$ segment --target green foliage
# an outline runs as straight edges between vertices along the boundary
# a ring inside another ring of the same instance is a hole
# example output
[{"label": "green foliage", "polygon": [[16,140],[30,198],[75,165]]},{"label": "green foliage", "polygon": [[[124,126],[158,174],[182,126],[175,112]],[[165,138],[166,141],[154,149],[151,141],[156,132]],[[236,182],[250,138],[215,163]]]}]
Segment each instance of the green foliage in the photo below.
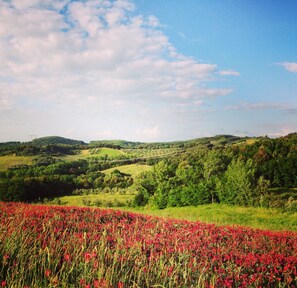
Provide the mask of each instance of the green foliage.
[{"label": "green foliage", "polygon": [[254,196],[253,192],[255,187],[254,179],[255,169],[253,164],[251,160],[245,162],[239,159],[232,161],[223,177],[221,182],[219,185],[219,198],[221,202],[229,204],[247,206],[253,204]]},{"label": "green foliage", "polygon": [[86,145],[86,143],[82,141],[70,139],[58,136],[49,136],[45,137],[37,138],[31,141],[31,144],[34,146],[39,146],[56,145],[60,145],[58,144],[67,145]]},{"label": "green foliage", "polygon": [[[218,202],[241,205],[259,205],[265,207],[292,207],[287,203],[292,195],[291,202],[297,199],[296,193],[287,197],[282,197],[269,187],[297,187],[297,133],[276,139],[262,138],[242,138],[229,135],[221,135],[213,137],[185,141],[162,143],[148,143],[117,141],[101,141],[93,142],[88,145],[79,141],[58,137],[47,137],[24,143],[16,142],[0,143],[0,155],[6,155],[0,157],[0,195],[6,201],[34,201],[43,197],[52,198],[56,195],[71,195],[74,191],[109,191],[131,187],[137,191],[133,205],[149,205],[161,208],[172,206],[176,207]],[[16,155],[31,155],[33,156],[14,156]],[[7,155],[8,151],[15,155]],[[154,164],[153,168],[146,164]]]}]

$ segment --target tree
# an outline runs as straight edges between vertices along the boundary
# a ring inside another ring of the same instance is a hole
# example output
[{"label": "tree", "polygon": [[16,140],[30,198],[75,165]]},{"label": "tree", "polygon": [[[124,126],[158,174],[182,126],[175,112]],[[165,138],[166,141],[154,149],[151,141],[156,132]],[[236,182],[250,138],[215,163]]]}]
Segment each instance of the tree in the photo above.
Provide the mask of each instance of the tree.
[{"label": "tree", "polygon": [[244,205],[244,206],[253,204],[255,183],[255,177],[254,179],[255,169],[253,163],[250,159],[246,162],[239,159],[235,160],[233,159],[231,163],[228,167],[220,184],[219,185],[219,198],[221,202],[230,204],[239,205]]}]

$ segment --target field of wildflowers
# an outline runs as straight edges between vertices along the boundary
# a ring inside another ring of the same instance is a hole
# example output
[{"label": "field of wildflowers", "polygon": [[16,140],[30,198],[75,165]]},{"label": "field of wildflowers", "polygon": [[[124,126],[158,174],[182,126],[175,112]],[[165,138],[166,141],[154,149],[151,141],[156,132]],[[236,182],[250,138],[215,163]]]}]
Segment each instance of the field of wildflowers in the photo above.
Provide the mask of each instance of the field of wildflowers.
[{"label": "field of wildflowers", "polygon": [[297,287],[297,232],[272,232],[239,227],[220,227],[210,224],[178,220],[167,220],[120,211],[69,207],[59,207],[0,202],[0,287],[101,287],[114,287],[118,288],[131,287]]}]

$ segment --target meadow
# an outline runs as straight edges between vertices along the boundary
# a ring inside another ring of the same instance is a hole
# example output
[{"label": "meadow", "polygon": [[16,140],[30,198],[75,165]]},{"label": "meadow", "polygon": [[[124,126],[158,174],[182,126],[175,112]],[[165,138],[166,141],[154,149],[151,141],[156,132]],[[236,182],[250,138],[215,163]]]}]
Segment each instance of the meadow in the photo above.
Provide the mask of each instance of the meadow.
[{"label": "meadow", "polygon": [[12,168],[16,166],[27,165],[31,165],[34,157],[30,156],[20,156],[10,155],[6,155],[4,156],[0,156],[0,171],[4,171],[10,168]]},{"label": "meadow", "polygon": [[240,227],[220,226],[182,220],[172,220],[120,211],[85,208],[47,206],[0,202],[0,277],[1,287],[103,287],[207,287],[297,287],[297,234],[293,232],[274,232]]},{"label": "meadow", "polygon": [[221,226],[228,225],[236,225],[243,226],[265,230],[286,231],[297,231],[297,213],[275,208],[248,207],[232,206],[224,204],[217,204],[217,203],[194,206],[180,207],[169,207],[160,210],[153,207],[132,207],[135,192],[130,186],[126,193],[107,193],[83,195],[75,195],[58,197],[48,202],[49,205],[57,204],[62,205],[83,207],[83,206],[115,208],[130,212],[159,217],[166,219],[173,219],[205,222]]},{"label": "meadow", "polygon": [[60,203],[61,205],[80,206],[86,206],[107,207],[122,207],[127,206],[132,202],[134,198],[134,194],[121,194],[117,193],[115,194],[103,193],[101,194],[80,195],[66,196],[60,197],[53,200],[49,203]]},{"label": "meadow", "polygon": [[289,212],[279,209],[255,207],[248,207],[232,206],[224,204],[213,204],[208,204],[196,206],[180,207],[168,207],[161,210],[157,209],[141,208],[134,209],[128,208],[130,211],[134,211],[142,214],[161,217],[164,218],[168,218],[193,221],[199,221],[207,223],[213,223],[220,226],[229,225],[236,225],[250,227],[265,230],[270,230],[283,231],[288,230],[293,231],[297,231],[297,212]]},{"label": "meadow", "polygon": [[123,151],[111,148],[105,147],[101,147],[103,148],[92,149],[88,149],[80,150],[78,154],[72,155],[67,155],[60,157],[59,158],[63,160],[70,161],[74,161],[84,159],[93,158],[97,158],[101,159],[102,158],[107,157],[110,159],[112,159],[126,155]]},{"label": "meadow", "polygon": [[144,172],[146,172],[152,169],[152,166],[143,164],[128,164],[130,165],[125,165],[119,166],[112,168],[107,169],[102,171],[103,173],[108,174],[115,170],[119,170],[122,173],[128,174],[132,176],[133,177],[135,177],[140,174]]}]

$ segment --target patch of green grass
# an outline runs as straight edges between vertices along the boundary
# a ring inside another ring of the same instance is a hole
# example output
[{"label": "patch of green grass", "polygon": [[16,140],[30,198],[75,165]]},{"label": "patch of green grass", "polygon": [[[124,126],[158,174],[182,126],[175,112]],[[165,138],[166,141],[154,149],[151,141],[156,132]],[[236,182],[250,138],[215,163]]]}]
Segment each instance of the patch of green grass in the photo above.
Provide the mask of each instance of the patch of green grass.
[{"label": "patch of green grass", "polygon": [[61,159],[69,161],[73,161],[82,159],[93,158],[101,158],[106,156],[107,154],[108,158],[116,158],[122,156],[126,155],[125,154],[123,151],[111,148],[103,147],[104,148],[89,149],[81,150],[81,152],[79,154],[75,155],[69,155],[61,157]]},{"label": "patch of green grass", "polygon": [[[134,195],[128,194],[111,194],[104,193],[100,194],[80,195],[66,196],[60,197],[53,201],[56,202],[58,199],[62,205],[81,206],[88,206],[109,207],[114,207],[127,206],[128,202],[132,201],[134,197]],[[48,203],[51,204],[51,202]]]},{"label": "patch of green grass", "polygon": [[20,165],[31,165],[34,157],[30,156],[20,156],[10,155],[6,155],[4,156],[0,156],[0,171],[3,171],[8,169],[9,168]]},{"label": "patch of green grass", "polygon": [[162,210],[158,210],[146,208],[140,208],[136,209],[137,212],[145,214],[168,218],[180,219],[184,219],[192,221],[198,221],[220,225],[233,225],[248,226],[250,227],[268,230],[286,230],[297,231],[297,213],[293,213],[283,212],[277,209],[271,209],[251,207],[239,207],[220,204],[208,204],[195,207],[170,207]]},{"label": "patch of green grass", "polygon": [[109,174],[113,172],[111,171],[118,170],[123,173],[128,174],[129,174],[133,177],[134,177],[144,172],[148,171],[152,169],[152,166],[148,165],[140,164],[131,164],[127,165],[119,166],[112,168],[101,171],[104,172],[102,173]]}]

